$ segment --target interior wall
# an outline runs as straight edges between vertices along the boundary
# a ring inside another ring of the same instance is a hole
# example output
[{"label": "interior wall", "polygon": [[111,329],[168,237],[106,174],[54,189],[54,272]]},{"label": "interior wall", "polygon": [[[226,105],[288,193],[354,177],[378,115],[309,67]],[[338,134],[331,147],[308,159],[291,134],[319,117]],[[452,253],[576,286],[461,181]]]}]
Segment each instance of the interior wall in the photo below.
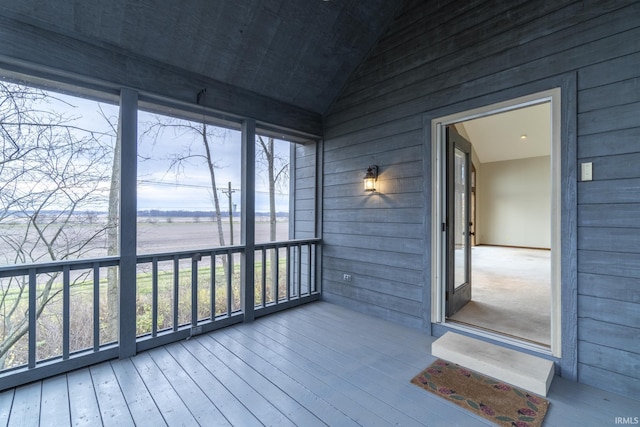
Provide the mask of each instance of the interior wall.
[{"label": "interior wall", "polygon": [[[579,183],[576,170],[568,175],[577,188],[577,235],[562,243],[578,250],[577,259],[563,259],[563,269],[577,268],[577,296],[568,295],[569,306],[577,307],[577,373],[579,381],[640,398],[640,339],[640,246],[640,193],[640,121],[640,93],[637,89],[640,68],[640,2],[629,0],[612,2],[563,0],[495,2],[486,0],[433,2],[429,0],[407,0],[404,7],[350,80],[325,117],[325,148],[323,298],[356,310],[428,330],[430,326],[431,230],[431,146],[421,144],[431,136],[425,135],[423,117],[438,113],[438,117],[478,107],[478,99],[523,96],[522,87],[535,88],[529,93],[551,89],[542,83],[571,73],[576,76],[577,92],[561,94],[576,101],[577,111],[562,117],[563,126],[577,122],[577,162],[593,162],[593,181]],[[381,164],[380,193],[365,196],[361,181],[368,164]],[[344,281],[345,272],[352,272],[352,281]]]},{"label": "interior wall", "polygon": [[477,189],[477,209],[481,212],[477,234],[478,244],[540,248],[550,249],[551,184],[550,173],[550,156],[485,163],[482,164],[483,177]]}]

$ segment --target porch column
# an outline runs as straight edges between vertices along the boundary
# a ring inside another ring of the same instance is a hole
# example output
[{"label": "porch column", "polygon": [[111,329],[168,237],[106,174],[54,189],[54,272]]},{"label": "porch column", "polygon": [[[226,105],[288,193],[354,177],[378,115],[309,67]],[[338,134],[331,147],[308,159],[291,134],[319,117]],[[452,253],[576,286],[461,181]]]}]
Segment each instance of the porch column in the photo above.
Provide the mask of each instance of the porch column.
[{"label": "porch column", "polygon": [[121,141],[120,209],[120,270],[119,293],[119,353],[120,359],[136,355],[136,261],[137,193],[137,110],[138,94],[136,90],[122,88],[120,98],[120,109],[119,130]]},{"label": "porch column", "polygon": [[255,256],[255,121],[249,119],[242,122],[242,189],[241,204],[242,208],[241,215],[241,242],[245,249],[242,259],[241,277],[242,295],[242,306],[245,322],[251,322],[255,319],[254,310],[255,301],[254,278]]}]

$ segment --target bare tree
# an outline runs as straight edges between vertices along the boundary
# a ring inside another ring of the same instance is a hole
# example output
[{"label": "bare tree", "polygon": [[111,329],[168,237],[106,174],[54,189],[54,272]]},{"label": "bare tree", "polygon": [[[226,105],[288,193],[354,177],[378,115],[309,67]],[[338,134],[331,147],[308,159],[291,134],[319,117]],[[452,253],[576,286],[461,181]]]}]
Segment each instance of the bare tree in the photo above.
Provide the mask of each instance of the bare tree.
[{"label": "bare tree", "polygon": [[278,154],[275,148],[274,138],[270,137],[265,137],[257,135],[257,157],[258,163],[263,165],[263,170],[266,169],[269,197],[270,236],[270,241],[275,241],[277,233],[277,216],[275,198],[277,189],[288,183],[288,179],[289,159]]},{"label": "bare tree", "polygon": [[[122,140],[122,135],[117,118],[108,117],[104,111],[100,108],[100,114],[108,124],[113,135],[116,135],[113,153],[111,176],[109,191],[107,218],[107,256],[113,256],[118,255],[120,250],[119,227],[120,189]],[[108,268],[107,273],[107,312],[106,327],[104,333],[105,341],[109,342],[117,339],[117,333],[116,329],[118,324],[119,308],[119,280],[118,267],[113,266]]]},{"label": "bare tree", "polygon": [[153,145],[166,132],[173,131],[174,135],[183,138],[186,142],[184,151],[167,155],[170,161],[169,170],[175,174],[177,180],[183,174],[185,169],[200,164],[205,164],[209,174],[210,190],[212,194],[220,246],[225,246],[225,241],[222,224],[222,212],[217,187],[215,170],[220,167],[214,158],[211,139],[215,141],[226,138],[225,130],[214,127],[210,127],[205,123],[200,123],[162,116],[156,116],[156,121],[144,125],[146,129],[143,133],[143,138],[151,140]]},{"label": "bare tree", "polygon": [[[104,253],[105,235],[109,226],[96,221],[87,212],[103,205],[107,194],[113,158],[113,134],[94,132],[76,126],[76,118],[46,107],[52,96],[38,89],[0,81],[0,147],[2,154],[0,161],[0,243],[0,263],[16,264],[73,259]],[[29,323],[25,300],[29,290],[26,276],[0,280],[0,315],[2,331],[0,337],[0,367],[4,367],[12,349],[28,331]],[[40,317],[60,289],[59,273],[38,276],[36,318]],[[87,280],[83,275],[73,277],[74,284]]]},{"label": "bare tree", "polygon": [[[270,241],[276,241],[277,231],[276,192],[278,188],[288,183],[288,175],[289,163],[288,159],[278,154],[275,144],[274,138],[257,135],[256,140],[257,149],[256,152],[256,162],[259,167],[259,173],[267,175],[268,190],[269,196],[269,219]],[[275,293],[275,284],[278,280],[278,267],[275,261],[276,260],[275,253],[269,253],[268,257],[270,268],[270,279]],[[280,296],[274,294],[273,297],[276,301]],[[262,298],[266,298],[265,294]],[[264,265],[263,268],[268,268]]]},{"label": "bare tree", "polygon": [[[166,132],[173,132],[173,136],[177,136],[186,142],[183,151],[171,154],[167,157],[170,162],[169,168],[176,176],[176,181],[183,174],[185,169],[203,164],[208,168],[210,191],[212,195],[218,237],[220,246],[226,246],[223,230],[221,205],[216,180],[216,170],[222,166],[217,163],[213,143],[226,140],[227,136],[227,130],[201,123],[162,116],[155,116],[156,120],[151,123],[146,123],[142,137],[151,139],[153,145]],[[225,263],[224,267],[226,276],[227,268]]]}]

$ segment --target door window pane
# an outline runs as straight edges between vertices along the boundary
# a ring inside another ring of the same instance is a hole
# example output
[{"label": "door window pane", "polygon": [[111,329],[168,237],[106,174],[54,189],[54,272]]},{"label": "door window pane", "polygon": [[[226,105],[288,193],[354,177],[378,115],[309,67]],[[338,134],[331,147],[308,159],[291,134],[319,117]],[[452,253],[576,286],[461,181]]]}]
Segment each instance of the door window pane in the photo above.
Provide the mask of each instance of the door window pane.
[{"label": "door window pane", "polygon": [[454,226],[454,234],[455,254],[454,258],[455,268],[455,287],[457,288],[468,282],[467,274],[468,270],[467,261],[467,241],[466,237],[468,220],[467,215],[466,203],[467,187],[466,154],[456,147],[455,152],[454,179],[455,184],[454,197],[454,215],[455,219]]}]

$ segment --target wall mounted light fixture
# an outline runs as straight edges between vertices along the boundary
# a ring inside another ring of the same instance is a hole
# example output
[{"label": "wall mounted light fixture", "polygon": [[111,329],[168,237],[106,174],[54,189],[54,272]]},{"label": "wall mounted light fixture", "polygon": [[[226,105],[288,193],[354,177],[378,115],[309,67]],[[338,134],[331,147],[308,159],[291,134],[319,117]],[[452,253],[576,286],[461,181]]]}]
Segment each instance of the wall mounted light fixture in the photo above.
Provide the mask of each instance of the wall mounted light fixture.
[{"label": "wall mounted light fixture", "polygon": [[364,192],[376,192],[375,183],[377,181],[378,173],[378,165],[372,165],[368,167],[368,168],[366,173],[364,177]]}]

